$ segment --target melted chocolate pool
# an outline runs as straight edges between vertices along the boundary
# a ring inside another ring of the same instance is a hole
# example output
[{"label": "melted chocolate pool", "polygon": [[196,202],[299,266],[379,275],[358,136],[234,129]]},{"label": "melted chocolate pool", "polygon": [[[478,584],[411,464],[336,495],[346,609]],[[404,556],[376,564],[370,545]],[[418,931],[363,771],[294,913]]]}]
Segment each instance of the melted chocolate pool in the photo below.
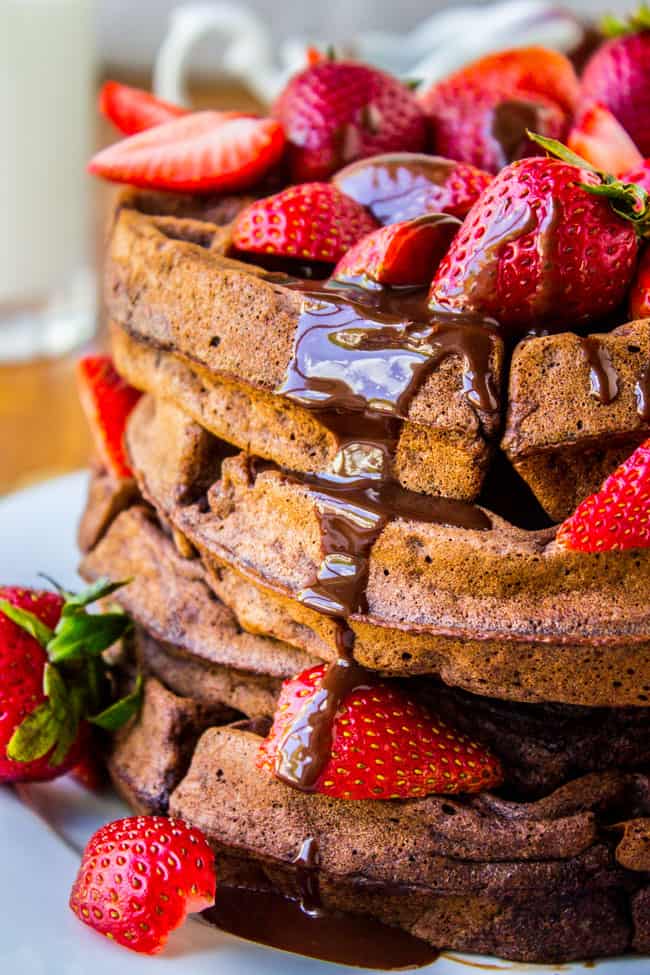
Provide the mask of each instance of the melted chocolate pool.
[{"label": "melted chocolate pool", "polygon": [[299,901],[290,899],[272,891],[259,891],[221,886],[215,906],[202,914],[206,921],[224,931],[259,944],[334,963],[364,968],[395,971],[417,968],[430,964],[438,958],[438,951],[427,943],[406,933],[401,929],[389,927],[366,916],[329,912],[313,916],[303,911]]}]

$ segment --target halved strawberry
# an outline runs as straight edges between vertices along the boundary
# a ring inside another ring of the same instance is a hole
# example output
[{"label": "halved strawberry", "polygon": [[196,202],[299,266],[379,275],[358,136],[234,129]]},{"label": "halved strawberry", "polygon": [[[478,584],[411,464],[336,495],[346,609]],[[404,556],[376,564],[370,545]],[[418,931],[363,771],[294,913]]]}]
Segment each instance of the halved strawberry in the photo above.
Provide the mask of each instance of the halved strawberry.
[{"label": "halved strawberry", "polygon": [[646,440],[605,481],[600,491],[590,496],[579,505],[576,510],[560,527],[557,534],[557,541],[567,548],[588,553],[650,547],[650,440]]},{"label": "halved strawberry", "polygon": [[334,263],[340,259],[349,248],[378,225],[362,206],[342,193],[333,184],[316,182],[292,186],[275,195],[258,200],[248,206],[238,215],[233,228],[232,237],[234,246],[242,251],[271,254]]},{"label": "halved strawberry", "polygon": [[363,278],[379,284],[398,286],[423,286],[429,284],[441,259],[447,251],[454,236],[461,224],[460,220],[446,214],[432,214],[383,227],[365,236],[340,259],[331,277],[340,281]]},{"label": "halved strawberry", "polygon": [[629,294],[629,307],[630,315],[632,320],[650,317],[650,249],[646,248],[641,257],[636,272]]},{"label": "halved strawberry", "polygon": [[105,149],[94,156],[88,167],[89,172],[115,182],[123,182],[147,188],[190,192],[238,190],[252,186],[279,160],[284,150],[285,136],[279,123],[271,119],[249,117],[236,112],[205,111],[186,115],[132,136]]},{"label": "halved strawberry", "polygon": [[157,98],[145,90],[121,84],[115,81],[109,80],[102,86],[98,98],[99,111],[107,118],[125,135],[131,135],[161,124],[183,115],[187,114],[187,110],[181,107]]},{"label": "halved strawberry", "polygon": [[641,164],[643,160],[640,152],[630,137],[611,112],[601,104],[595,102],[586,106],[578,116],[569,134],[567,142],[569,148],[590,163],[597,169],[617,176]]},{"label": "halved strawberry", "polygon": [[[408,799],[434,794],[476,793],[500,784],[503,777],[500,763],[487,749],[449,727],[401,690],[371,677],[367,684],[352,691],[344,698],[334,719],[331,755],[315,785],[314,791],[337,798],[348,799]],[[257,767],[275,774],[278,746],[289,733],[293,722],[321,686],[328,665],[320,664],[285,682],[281,692],[272,729],[260,746]]]},{"label": "halved strawberry", "polygon": [[171,932],[183,923],[188,913],[198,912],[214,904],[216,887],[214,856],[203,833],[182,821],[161,816],[133,816],[102,826],[88,841],[70,897],[70,907],[81,921],[101,934],[136,952],[153,954],[162,950]]},{"label": "halved strawberry", "polygon": [[127,419],[142,394],[126,383],[116,371],[110,356],[88,356],[79,360],[77,372],[80,400],[90,426],[101,460],[116,478],[128,478],[133,476],[122,444]]}]

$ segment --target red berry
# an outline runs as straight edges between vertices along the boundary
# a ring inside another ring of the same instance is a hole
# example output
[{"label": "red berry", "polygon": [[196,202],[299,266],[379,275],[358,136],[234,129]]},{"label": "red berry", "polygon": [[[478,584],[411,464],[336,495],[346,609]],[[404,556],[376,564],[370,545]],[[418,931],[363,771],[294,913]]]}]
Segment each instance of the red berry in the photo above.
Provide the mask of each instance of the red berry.
[{"label": "red berry", "polygon": [[70,906],[81,921],[118,943],[137,952],[152,954],[163,949],[170,932],[182,924],[188,913],[204,910],[214,903],[216,884],[214,856],[203,833],[181,821],[159,816],[135,816],[116,821],[100,828],[91,838],[85,848],[80,868],[70,894]]},{"label": "red berry", "polygon": [[353,160],[389,151],[420,151],[426,147],[427,129],[424,114],[411,91],[397,79],[373,67],[358,63],[321,60],[293,77],[273,105],[272,113],[281,123],[287,136],[292,177],[295,182],[323,179]]},{"label": "red berry", "polygon": [[[595,99],[609,109],[618,120],[638,147],[643,156],[650,156],[650,30],[646,29],[638,33],[632,33],[609,40],[594,53],[586,65],[582,79],[582,87],[585,99]],[[646,26],[650,28],[650,17]]]},{"label": "red berry", "polygon": [[187,113],[184,108],[159,99],[144,90],[123,85],[115,81],[106,81],[100,91],[98,100],[100,112],[106,117],[125,135],[131,135],[171,120]]},{"label": "red berry", "polygon": [[362,237],[376,227],[376,223],[363,207],[339,191],[332,183],[309,183],[292,186],[275,195],[258,200],[248,206],[238,215],[233,228],[232,237],[234,246],[242,251],[280,255],[288,257],[335,263]]},{"label": "red berry", "polygon": [[94,156],[88,167],[88,171],[111,181],[130,183],[140,187],[177,191],[232,191],[247,188],[260,180],[283,154],[285,139],[281,126],[273,119],[248,117],[236,112],[205,111],[186,115],[132,136],[105,149]]},{"label": "red berry", "polygon": [[[371,678],[368,686],[357,688],[344,698],[334,720],[331,756],[316,783],[315,792],[341,799],[408,799],[433,794],[476,793],[500,784],[502,776],[501,764],[487,749],[452,729],[399,689]],[[286,734],[295,718],[319,687],[327,669],[326,664],[321,664],[284,683],[271,732],[259,747],[258,768],[274,773],[278,745]]]},{"label": "red berry", "polygon": [[647,440],[605,480],[600,491],[590,496],[581,503],[576,510],[560,527],[557,534],[557,541],[569,549],[590,553],[614,550],[625,550],[650,547],[650,440]]},{"label": "red berry", "polygon": [[384,225],[400,222],[430,213],[448,213],[462,219],[492,179],[492,175],[470,165],[441,157],[415,153],[394,153],[381,155],[353,163],[335,174],[333,181],[344,193],[369,209],[374,218]]},{"label": "red berry", "polygon": [[559,139],[564,133],[579,93],[579,83],[572,65],[565,56],[542,47],[529,47],[490,54],[464,67],[419,95],[419,100],[432,122],[434,150],[442,155],[469,163],[494,173],[509,162],[525,156],[538,154],[539,150],[526,136],[526,129]]},{"label": "red berry", "polygon": [[437,266],[448,249],[452,239],[460,226],[460,221],[450,215],[430,214],[412,220],[383,227],[365,236],[341,258],[332,275],[337,280],[364,278],[383,285],[402,286],[423,286],[429,284]]},{"label": "red berry", "polygon": [[[48,660],[47,653],[38,641],[0,611],[0,782],[43,781],[59,776],[76,764],[80,757],[81,737],[73,746],[62,764],[54,765],[51,761],[54,744],[43,757],[28,761],[19,761],[8,758],[7,749],[14,733],[26,718],[47,700],[43,685],[44,668]],[[0,598],[35,615],[47,628],[54,629],[59,621],[64,601],[58,594],[4,586],[0,591]]]},{"label": "red berry", "polygon": [[631,319],[633,320],[650,317],[650,249],[646,248],[641,257],[632,285],[629,296],[629,307]]},{"label": "red berry", "polygon": [[558,330],[603,318],[623,301],[633,275],[638,251],[637,235],[632,223],[618,216],[605,198],[588,193],[580,184],[600,185],[599,176],[555,159],[538,157],[515,162],[501,172],[479,199],[466,218],[436,274],[430,293],[431,303],[459,311],[472,312],[495,319],[500,325],[520,335],[532,328]]},{"label": "red berry", "polygon": [[642,163],[642,156],[625,130],[608,109],[597,103],[591,103],[583,108],[569,134],[567,141],[569,148],[600,171],[618,176]]},{"label": "red berry", "polygon": [[80,399],[95,439],[95,443],[102,461],[116,478],[130,478],[132,474],[126,455],[123,440],[127,419],[141,396],[140,392],[127,384],[117,373],[109,356],[87,356],[78,362],[78,382]]}]

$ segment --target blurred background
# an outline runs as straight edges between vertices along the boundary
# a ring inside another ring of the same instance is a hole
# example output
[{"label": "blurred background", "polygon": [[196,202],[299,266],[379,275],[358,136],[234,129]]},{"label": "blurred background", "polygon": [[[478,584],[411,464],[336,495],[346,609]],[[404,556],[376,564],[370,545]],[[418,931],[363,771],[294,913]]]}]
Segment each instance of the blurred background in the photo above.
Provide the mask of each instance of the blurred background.
[{"label": "blurred background", "polygon": [[[561,3],[521,0],[496,5],[449,3],[439,0],[333,0],[320,4],[294,0],[247,0],[246,5],[199,3],[172,14],[178,4],[167,0],[0,0],[0,122],[3,134],[0,150],[0,494],[86,464],[90,445],[75,393],[74,364],[80,351],[102,346],[101,296],[98,279],[105,229],[115,189],[85,177],[84,166],[92,151],[116,138],[94,109],[95,92],[106,77],[145,87],[155,84],[158,94],[171,98],[184,96],[197,107],[258,109],[304,61],[305,44],[329,45],[408,77],[438,77],[487,50],[537,41],[572,51],[588,36],[584,28],[604,12],[624,13],[638,4],[603,0],[576,0]],[[166,38],[163,54],[154,72],[156,56]]]}]

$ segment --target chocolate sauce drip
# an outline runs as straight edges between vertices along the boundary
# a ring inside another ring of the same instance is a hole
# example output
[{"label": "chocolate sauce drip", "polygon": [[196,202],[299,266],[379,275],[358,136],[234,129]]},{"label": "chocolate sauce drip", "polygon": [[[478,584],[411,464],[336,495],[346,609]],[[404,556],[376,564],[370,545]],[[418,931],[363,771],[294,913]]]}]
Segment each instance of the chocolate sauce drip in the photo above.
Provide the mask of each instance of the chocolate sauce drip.
[{"label": "chocolate sauce drip", "polygon": [[313,916],[304,912],[299,902],[288,898],[273,890],[254,890],[224,885],[220,887],[215,905],[201,914],[205,921],[221,930],[256,943],[333,963],[377,970],[394,971],[426,966],[437,959],[439,952],[430,945],[398,928],[389,927],[366,916],[347,914],[332,911]]},{"label": "chocolate sauce drip", "polygon": [[595,337],[583,337],[579,339],[581,349],[590,369],[591,393],[598,399],[601,404],[606,405],[612,402],[617,396],[619,391],[617,371],[613,365],[609,352],[605,346]]},{"label": "chocolate sauce drip", "polygon": [[456,163],[450,160],[421,154],[397,153],[384,155],[372,160],[362,160],[349,166],[335,176],[335,181],[341,190],[366,207],[380,223],[387,224],[408,220],[433,211],[433,203],[439,198],[439,188],[447,184],[456,167]]},{"label": "chocolate sauce drip", "polygon": [[491,363],[496,335],[480,320],[444,312],[431,314],[426,308],[423,290],[360,287],[353,282],[328,282],[317,287],[302,282],[284,281],[285,286],[300,288],[303,302],[292,361],[280,392],[319,414],[321,421],[335,434],[338,449],[329,473],[319,475],[286,473],[287,477],[307,487],[314,497],[320,525],[322,558],[315,579],[296,595],[303,604],[336,620],[338,657],[327,669],[321,685],[301,709],[277,746],[276,777],[302,791],[313,790],[331,755],[333,721],[344,698],[358,687],[371,685],[376,678],[353,661],[354,634],[348,622],[350,614],[367,611],[366,590],[371,548],[390,519],[398,517],[483,531],[492,527],[488,518],[479,508],[449,499],[426,497],[406,490],[392,479],[392,462],[399,432],[399,421],[407,416],[411,400],[429,372],[450,355],[462,358],[465,395],[484,412],[498,410],[498,399],[491,380]]},{"label": "chocolate sauce drip", "polygon": [[492,116],[491,133],[499,147],[501,156],[499,163],[500,168],[537,149],[527,135],[527,131],[538,132],[544,127],[540,123],[540,119],[544,112],[544,107],[535,102],[519,99],[511,99],[500,103],[495,107]]},{"label": "chocolate sauce drip", "polygon": [[319,917],[325,913],[322,906],[319,883],[320,855],[318,844],[314,837],[309,837],[303,843],[297,856],[293,861],[296,867],[296,880],[300,896],[300,905],[303,912],[312,917]]},{"label": "chocolate sauce drip", "polygon": [[491,363],[497,335],[482,319],[443,310],[432,312],[425,307],[425,291],[409,289],[382,289],[372,290],[332,284],[329,288],[300,288],[305,294],[297,332],[294,354],[285,380],[278,392],[296,400],[307,408],[318,410],[338,409],[348,412],[370,412],[406,418],[411,400],[428,374],[450,356],[460,357],[463,363],[463,384],[468,399],[484,412],[496,412],[499,407],[498,395],[493,385]]},{"label": "chocolate sauce drip", "polygon": [[[372,685],[373,677],[353,660],[341,656],[328,667],[320,687],[309,699],[306,705],[302,708],[278,746],[275,775],[281,780],[293,787],[306,792],[313,790],[331,754],[333,721],[343,699],[356,688]],[[352,634],[351,630],[347,627],[347,633]]]},{"label": "chocolate sauce drip", "polygon": [[643,368],[635,387],[635,391],[637,406],[637,411],[641,419],[645,422],[650,422],[650,361]]}]

